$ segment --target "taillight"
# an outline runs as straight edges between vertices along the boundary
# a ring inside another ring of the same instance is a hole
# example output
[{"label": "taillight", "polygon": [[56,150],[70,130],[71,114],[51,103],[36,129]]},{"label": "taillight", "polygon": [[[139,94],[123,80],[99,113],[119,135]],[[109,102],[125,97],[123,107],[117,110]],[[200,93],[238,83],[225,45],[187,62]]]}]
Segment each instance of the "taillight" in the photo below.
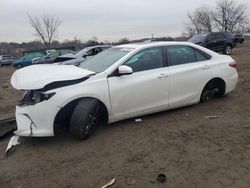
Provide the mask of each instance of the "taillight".
[{"label": "taillight", "polygon": [[228,65],[234,68],[237,68],[237,63],[235,62],[231,63]]}]

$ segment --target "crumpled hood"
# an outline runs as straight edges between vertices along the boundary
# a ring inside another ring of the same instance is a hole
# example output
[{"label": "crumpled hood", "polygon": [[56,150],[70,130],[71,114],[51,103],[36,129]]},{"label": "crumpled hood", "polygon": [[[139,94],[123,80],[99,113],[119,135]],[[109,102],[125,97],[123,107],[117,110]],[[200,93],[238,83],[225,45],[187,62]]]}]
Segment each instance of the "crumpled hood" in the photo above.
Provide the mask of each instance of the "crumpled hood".
[{"label": "crumpled hood", "polygon": [[15,88],[19,90],[33,90],[40,89],[44,88],[47,84],[54,82],[61,81],[67,81],[79,79],[83,78],[89,75],[94,74],[94,72],[86,70],[87,69],[82,69],[72,65],[32,65],[15,71],[11,78],[11,85]]}]

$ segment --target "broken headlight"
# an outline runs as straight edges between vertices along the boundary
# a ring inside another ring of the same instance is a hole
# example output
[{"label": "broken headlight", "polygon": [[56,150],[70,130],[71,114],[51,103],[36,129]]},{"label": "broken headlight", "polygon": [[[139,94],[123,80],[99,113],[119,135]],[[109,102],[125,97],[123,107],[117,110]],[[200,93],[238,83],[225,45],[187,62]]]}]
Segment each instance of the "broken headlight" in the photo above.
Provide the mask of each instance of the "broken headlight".
[{"label": "broken headlight", "polygon": [[22,100],[18,102],[17,106],[28,105],[33,105],[39,103],[43,101],[48,100],[53,96],[55,95],[55,92],[51,93],[47,93],[40,91],[26,91],[24,94],[24,96]]}]

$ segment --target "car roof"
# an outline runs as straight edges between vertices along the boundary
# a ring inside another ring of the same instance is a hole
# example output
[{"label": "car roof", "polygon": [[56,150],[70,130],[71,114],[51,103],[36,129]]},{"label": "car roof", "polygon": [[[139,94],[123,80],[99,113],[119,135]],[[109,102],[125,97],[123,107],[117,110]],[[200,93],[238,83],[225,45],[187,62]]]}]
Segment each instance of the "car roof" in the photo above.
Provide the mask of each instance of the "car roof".
[{"label": "car roof", "polygon": [[152,41],[154,42],[149,42],[143,43],[145,42],[139,43],[135,43],[120,45],[114,47],[121,48],[132,48],[137,49],[151,47],[160,46],[175,45],[186,45],[193,46],[193,44],[189,42],[170,41],[168,42],[165,41],[161,42],[156,41],[158,42],[156,42]]},{"label": "car roof", "polygon": [[86,52],[95,48],[106,47],[112,48],[111,47],[113,46],[111,45],[95,45],[97,46],[92,46],[86,47],[76,53],[74,56],[76,58],[82,57]]},{"label": "car roof", "polygon": [[[89,46],[84,48],[84,49],[88,49],[88,50],[100,47],[112,47],[112,45],[97,45],[95,46]],[[82,48],[82,50],[83,50],[83,49]]]}]

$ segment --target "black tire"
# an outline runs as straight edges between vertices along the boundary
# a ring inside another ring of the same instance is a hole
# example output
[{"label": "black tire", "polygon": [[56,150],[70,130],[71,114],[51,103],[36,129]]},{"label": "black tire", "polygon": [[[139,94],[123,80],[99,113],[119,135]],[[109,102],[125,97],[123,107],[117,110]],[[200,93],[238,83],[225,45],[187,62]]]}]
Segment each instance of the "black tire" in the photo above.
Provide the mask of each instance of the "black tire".
[{"label": "black tire", "polygon": [[75,138],[79,139],[84,140],[91,136],[97,128],[99,120],[100,115],[99,117],[100,106],[98,100],[90,98],[85,98],[87,99],[82,99],[77,105],[75,108],[71,117],[70,124],[69,129],[70,127],[70,132]]},{"label": "black tire", "polygon": [[226,44],[224,48],[223,53],[227,55],[231,55],[232,51],[232,46],[228,44]]},{"label": "black tire", "polygon": [[207,83],[202,92],[200,98],[200,102],[204,103],[205,102],[209,100],[214,97],[220,97],[224,95],[225,93],[225,86],[223,82],[224,81],[218,80],[211,80],[211,81]]},{"label": "black tire", "polygon": [[205,88],[204,88],[201,95],[200,100],[201,103],[203,103],[207,101],[211,98],[209,89]]}]

